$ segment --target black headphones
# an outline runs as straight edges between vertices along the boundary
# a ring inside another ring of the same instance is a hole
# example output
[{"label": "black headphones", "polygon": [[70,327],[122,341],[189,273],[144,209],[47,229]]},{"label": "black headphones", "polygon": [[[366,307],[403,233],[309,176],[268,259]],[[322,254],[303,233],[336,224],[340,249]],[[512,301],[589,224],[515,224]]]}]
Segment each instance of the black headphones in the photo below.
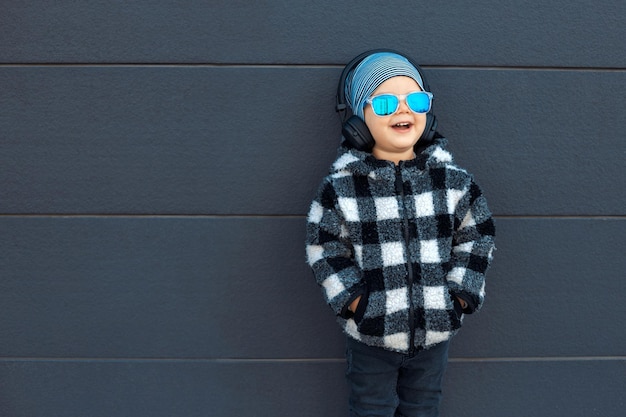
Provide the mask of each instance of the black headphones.
[{"label": "black headphones", "polygon": [[[336,111],[341,114],[342,122],[342,135],[346,142],[353,147],[358,150],[370,152],[374,146],[375,142],[367,126],[363,120],[353,114],[348,117],[348,111],[349,107],[346,102],[345,93],[345,88],[346,80],[351,71],[365,58],[375,53],[384,52],[394,53],[405,58],[415,67],[422,78],[423,87],[425,91],[430,91],[425,77],[420,67],[409,57],[401,53],[394,50],[384,49],[375,49],[360,54],[347,64],[341,74],[338,86],[336,98]],[[437,126],[437,122],[432,110],[426,114],[427,119],[425,129],[415,147],[422,148],[440,135],[436,132]]]}]

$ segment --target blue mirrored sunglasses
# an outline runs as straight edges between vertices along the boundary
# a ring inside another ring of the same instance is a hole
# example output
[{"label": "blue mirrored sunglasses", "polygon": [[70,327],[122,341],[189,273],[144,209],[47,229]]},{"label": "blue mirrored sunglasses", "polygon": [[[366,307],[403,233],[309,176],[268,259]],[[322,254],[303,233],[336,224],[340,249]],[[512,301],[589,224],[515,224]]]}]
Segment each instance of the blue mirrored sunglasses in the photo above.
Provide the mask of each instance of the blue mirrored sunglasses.
[{"label": "blue mirrored sunglasses", "polygon": [[426,113],[430,110],[432,102],[433,94],[429,92],[419,91],[403,95],[384,94],[373,96],[366,100],[366,104],[370,104],[375,115],[380,116],[386,116],[394,114],[398,110],[399,106],[400,100],[405,100],[410,110],[416,113]]}]

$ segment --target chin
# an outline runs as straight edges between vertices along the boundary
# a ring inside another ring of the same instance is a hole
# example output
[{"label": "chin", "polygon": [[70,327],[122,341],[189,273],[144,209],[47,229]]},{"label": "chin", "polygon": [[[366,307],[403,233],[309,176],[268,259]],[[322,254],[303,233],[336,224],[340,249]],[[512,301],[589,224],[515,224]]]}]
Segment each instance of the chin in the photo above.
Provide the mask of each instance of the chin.
[{"label": "chin", "polygon": [[398,140],[396,143],[396,147],[399,149],[404,149],[413,148],[415,145],[419,140],[419,136],[418,138]]}]

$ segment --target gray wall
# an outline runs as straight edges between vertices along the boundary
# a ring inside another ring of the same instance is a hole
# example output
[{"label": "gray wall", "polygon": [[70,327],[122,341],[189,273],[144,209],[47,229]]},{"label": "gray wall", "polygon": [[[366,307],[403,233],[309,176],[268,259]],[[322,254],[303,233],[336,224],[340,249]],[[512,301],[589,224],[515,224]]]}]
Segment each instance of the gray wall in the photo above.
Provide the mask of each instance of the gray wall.
[{"label": "gray wall", "polygon": [[466,320],[466,327],[454,341],[445,387],[444,417],[622,416],[626,407],[625,256],[625,189],[626,3],[620,0],[424,2],[362,1],[350,5],[332,1],[297,2],[201,1],[2,1],[0,18],[0,417],[74,416],[322,416],[346,416],[342,337],[305,263],[303,244],[306,207],[335,154],[340,122],[333,110],[335,86],[343,64],[363,50],[381,47],[401,49],[423,64],[436,98],[435,111],[459,163],[476,174],[490,201],[498,226],[498,252],[489,278],[487,303],[481,313]]}]

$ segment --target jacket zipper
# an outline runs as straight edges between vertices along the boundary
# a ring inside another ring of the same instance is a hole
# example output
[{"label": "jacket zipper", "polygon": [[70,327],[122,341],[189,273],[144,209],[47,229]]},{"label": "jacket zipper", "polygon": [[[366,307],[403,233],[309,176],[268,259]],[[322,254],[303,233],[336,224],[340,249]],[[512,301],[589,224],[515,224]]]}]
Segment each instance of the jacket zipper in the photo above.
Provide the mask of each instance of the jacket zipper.
[{"label": "jacket zipper", "polygon": [[395,184],[396,194],[400,197],[402,206],[403,230],[405,249],[407,260],[407,280],[408,290],[409,312],[409,327],[410,331],[409,352],[409,357],[413,357],[415,354],[415,315],[413,303],[413,283],[414,279],[413,274],[413,270],[410,259],[410,246],[409,223],[405,202],[405,197],[401,169],[400,165],[396,165],[396,171]]}]

